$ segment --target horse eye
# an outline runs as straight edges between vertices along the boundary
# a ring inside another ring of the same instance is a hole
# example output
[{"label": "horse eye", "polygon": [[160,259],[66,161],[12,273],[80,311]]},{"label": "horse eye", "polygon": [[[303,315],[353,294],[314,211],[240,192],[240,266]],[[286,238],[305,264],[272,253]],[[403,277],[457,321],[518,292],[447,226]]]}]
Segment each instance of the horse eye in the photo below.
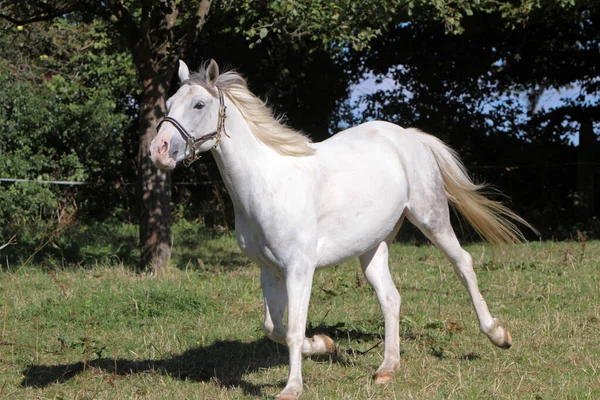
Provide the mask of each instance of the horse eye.
[{"label": "horse eye", "polygon": [[205,104],[201,101],[200,101],[194,105],[195,110],[196,109],[200,109],[199,110],[203,108],[204,108]]}]

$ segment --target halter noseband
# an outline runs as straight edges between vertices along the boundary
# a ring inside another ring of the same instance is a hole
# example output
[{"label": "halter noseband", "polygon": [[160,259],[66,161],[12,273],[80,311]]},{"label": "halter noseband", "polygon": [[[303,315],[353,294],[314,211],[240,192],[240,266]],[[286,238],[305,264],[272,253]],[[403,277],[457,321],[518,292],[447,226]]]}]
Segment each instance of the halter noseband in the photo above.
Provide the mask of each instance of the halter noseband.
[{"label": "halter noseband", "polygon": [[191,135],[178,121],[171,117],[164,117],[157,126],[157,133],[160,129],[160,128],[164,122],[170,122],[175,127],[186,142],[186,147],[184,153],[190,154],[183,162],[186,167],[187,167],[202,156],[196,154],[197,147],[210,140],[216,138],[216,142],[213,148],[217,147],[222,133],[229,137],[225,129],[226,108],[222,91],[218,87],[217,89],[220,103],[217,127],[216,130],[197,138]]}]

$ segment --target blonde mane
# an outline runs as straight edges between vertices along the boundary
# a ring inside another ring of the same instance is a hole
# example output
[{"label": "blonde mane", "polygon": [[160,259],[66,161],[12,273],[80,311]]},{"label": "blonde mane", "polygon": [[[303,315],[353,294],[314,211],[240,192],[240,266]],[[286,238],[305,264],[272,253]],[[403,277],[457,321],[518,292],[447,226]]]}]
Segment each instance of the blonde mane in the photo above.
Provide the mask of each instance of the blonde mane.
[{"label": "blonde mane", "polygon": [[[249,91],[246,80],[235,71],[229,71],[217,76],[216,85],[237,107],[245,119],[255,137],[278,153],[283,155],[300,157],[314,154],[314,149],[310,146],[311,140],[301,133],[288,127],[281,122],[281,118],[275,117],[272,110],[260,99]],[[214,86],[207,84],[204,68],[197,73],[192,75],[189,80],[183,83],[197,84],[202,86],[215,96],[216,92]]]}]

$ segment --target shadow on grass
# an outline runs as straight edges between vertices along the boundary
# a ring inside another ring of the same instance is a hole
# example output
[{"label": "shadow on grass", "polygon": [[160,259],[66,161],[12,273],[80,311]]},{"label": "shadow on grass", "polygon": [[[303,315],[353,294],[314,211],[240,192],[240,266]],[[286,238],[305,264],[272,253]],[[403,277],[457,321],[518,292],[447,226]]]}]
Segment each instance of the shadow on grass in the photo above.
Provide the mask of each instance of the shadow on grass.
[{"label": "shadow on grass", "polygon": [[[175,379],[199,382],[207,382],[211,381],[226,387],[240,387],[247,396],[262,396],[262,388],[266,386],[276,386],[280,383],[257,385],[245,381],[242,376],[258,370],[286,364],[288,360],[286,349],[265,338],[249,343],[244,343],[237,341],[219,341],[209,346],[191,349],[181,354],[154,360],[137,360],[102,358],[86,362],[82,361],[74,363],[54,365],[30,365],[24,369],[21,386],[26,387],[44,388],[52,384],[67,382],[86,370],[91,368],[101,370],[112,374],[124,376],[143,373],[158,373],[170,376]],[[285,382],[280,382],[282,388]]]},{"label": "shadow on grass", "polygon": [[[224,387],[240,387],[246,396],[263,396],[262,388],[277,386],[281,388],[285,385],[284,381],[271,384],[255,385],[244,380],[243,376],[252,372],[288,364],[288,353],[286,348],[275,343],[265,337],[250,343],[235,341],[219,341],[209,346],[190,349],[181,354],[152,360],[136,360],[105,358],[58,365],[29,365],[23,371],[22,387],[43,388],[53,384],[66,383],[88,369],[96,369],[112,374],[124,376],[146,373],[157,373],[167,375],[175,379],[197,382],[213,382]],[[339,324],[331,327],[321,326],[314,330],[319,333],[328,333],[334,337],[336,332],[343,337],[349,336],[364,340],[372,340],[376,335],[354,331],[344,331]],[[310,357],[315,362],[331,362],[343,365],[349,365],[344,353],[337,353],[333,355]],[[367,352],[357,352],[351,349],[345,354],[362,355]],[[379,343],[372,347],[378,347]]]},{"label": "shadow on grass", "polygon": [[380,335],[375,333],[371,333],[360,330],[347,328],[345,322],[341,322],[334,325],[328,325],[322,324],[314,327],[309,323],[307,331],[307,336],[312,336],[318,334],[324,334],[334,339],[350,339],[356,341],[372,341],[380,339]]}]

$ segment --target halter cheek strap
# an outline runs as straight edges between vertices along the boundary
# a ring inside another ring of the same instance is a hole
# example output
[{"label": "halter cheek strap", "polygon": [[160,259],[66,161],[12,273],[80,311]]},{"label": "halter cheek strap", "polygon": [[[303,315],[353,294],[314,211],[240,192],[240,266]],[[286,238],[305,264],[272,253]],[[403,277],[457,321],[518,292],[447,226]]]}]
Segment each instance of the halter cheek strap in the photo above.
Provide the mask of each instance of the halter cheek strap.
[{"label": "halter cheek strap", "polygon": [[217,88],[220,103],[217,127],[214,131],[203,135],[197,138],[193,136],[175,119],[171,117],[164,117],[157,126],[157,133],[164,122],[169,122],[176,128],[186,143],[185,153],[190,154],[183,162],[186,167],[190,165],[201,157],[197,152],[199,146],[208,141],[217,138],[213,148],[217,147],[220,141],[221,134],[225,134],[225,136],[230,137],[227,133],[225,128],[226,108],[222,91]]}]

